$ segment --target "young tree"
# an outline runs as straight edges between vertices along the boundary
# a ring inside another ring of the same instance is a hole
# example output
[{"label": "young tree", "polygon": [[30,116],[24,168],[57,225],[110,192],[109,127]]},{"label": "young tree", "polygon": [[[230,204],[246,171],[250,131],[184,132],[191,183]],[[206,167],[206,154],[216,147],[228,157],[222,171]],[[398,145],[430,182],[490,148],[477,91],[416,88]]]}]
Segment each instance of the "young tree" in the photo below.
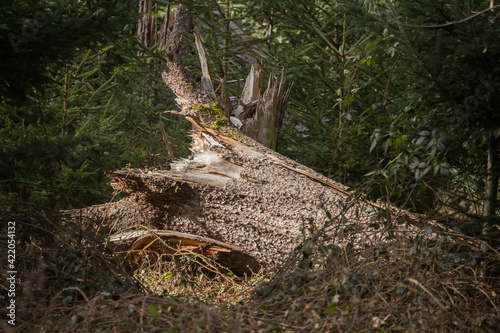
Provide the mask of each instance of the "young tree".
[{"label": "young tree", "polygon": [[[487,224],[494,220],[497,197],[499,169],[498,164],[498,137],[500,126],[500,95],[496,93],[500,86],[500,66],[498,62],[500,55],[500,45],[497,37],[500,32],[500,22],[497,13],[500,7],[489,1],[419,1],[388,3],[390,31],[396,35],[403,58],[396,70],[405,76],[407,98],[405,103],[410,106],[406,112],[414,113],[417,127],[444,130],[447,136],[447,157],[459,172],[459,176],[472,170],[463,167],[467,161],[483,167],[479,174],[484,181],[483,214],[486,223],[484,230],[488,230]],[[435,137],[430,136],[425,132],[421,141],[433,150],[443,143]]]},{"label": "young tree", "polygon": [[115,33],[131,22],[136,15],[134,1],[130,0],[117,2],[113,1],[65,1],[61,0],[53,1],[27,1],[2,2],[0,6],[0,70],[0,102],[14,103],[25,103],[28,95],[40,93],[44,83],[51,82],[51,72],[64,65],[80,53],[78,49],[84,49],[94,43],[116,36]]},{"label": "young tree", "polygon": [[[0,194],[2,201],[10,204],[1,206],[3,213],[19,213],[33,205],[55,210],[110,200],[112,190],[101,170],[118,168],[127,164],[144,165],[147,154],[156,155],[163,150],[158,125],[159,114],[166,109],[173,96],[163,86],[159,70],[152,68],[149,63],[165,59],[156,46],[147,48],[137,42],[134,27],[138,14],[134,1],[120,3],[104,1],[99,6],[93,1],[60,2],[2,4],[0,12],[6,19],[1,27],[7,34],[0,36],[1,71],[0,124],[1,141]],[[167,131],[178,157],[187,151],[187,142],[183,136],[188,130],[188,123],[170,119]],[[139,52],[148,55],[142,58],[136,57]],[[31,35],[23,34],[31,26]]]}]

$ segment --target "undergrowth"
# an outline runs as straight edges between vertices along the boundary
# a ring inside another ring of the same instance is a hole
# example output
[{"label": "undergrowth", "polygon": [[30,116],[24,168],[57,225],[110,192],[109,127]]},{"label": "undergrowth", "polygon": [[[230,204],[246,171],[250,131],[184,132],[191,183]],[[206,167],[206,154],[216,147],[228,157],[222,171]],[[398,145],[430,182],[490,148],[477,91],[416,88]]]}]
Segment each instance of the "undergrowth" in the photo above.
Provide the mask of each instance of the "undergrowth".
[{"label": "undergrowth", "polygon": [[[333,219],[310,236],[303,235],[301,243],[282,266],[246,277],[236,276],[219,265],[215,259],[202,256],[193,251],[171,251],[167,254],[149,251],[134,254],[135,263],[107,249],[104,236],[70,221],[39,219],[18,222],[17,246],[18,294],[18,311],[16,331],[73,332],[399,332],[498,332],[500,322],[500,254],[493,249],[483,253],[473,242],[424,230],[418,235],[410,237],[390,233],[390,223],[385,229],[391,237],[377,237],[377,231],[365,242],[359,242],[359,234],[342,230],[339,220]],[[6,299],[6,282],[2,278],[1,295]],[[3,323],[2,329],[7,332],[14,331]],[[339,240],[347,246],[338,247]]]}]

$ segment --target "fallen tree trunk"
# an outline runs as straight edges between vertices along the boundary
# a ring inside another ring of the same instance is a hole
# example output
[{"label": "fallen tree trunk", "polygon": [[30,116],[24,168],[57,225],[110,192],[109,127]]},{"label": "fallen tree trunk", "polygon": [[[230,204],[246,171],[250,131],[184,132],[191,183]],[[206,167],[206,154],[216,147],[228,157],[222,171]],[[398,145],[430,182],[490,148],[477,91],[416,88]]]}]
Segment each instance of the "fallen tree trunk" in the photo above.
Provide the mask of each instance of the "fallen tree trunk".
[{"label": "fallen tree trunk", "polygon": [[[287,105],[283,101],[283,82],[273,89],[281,94],[266,93],[255,102],[258,112],[248,113],[243,117],[242,126],[233,125],[217,102],[213,94],[199,88],[187,78],[181,67],[168,62],[169,72],[163,74],[164,82],[174,91],[181,111],[167,111],[167,113],[185,117],[193,124],[191,157],[172,162],[167,170],[127,169],[106,173],[112,180],[114,189],[129,196],[121,201],[68,212],[72,217],[81,219],[84,224],[106,225],[112,234],[144,227],[160,231],[155,234],[160,238],[163,231],[191,234],[185,241],[196,239],[205,245],[216,246],[240,253],[232,268],[239,272],[258,269],[258,265],[270,266],[282,263],[296,246],[301,235],[305,236],[329,223],[331,227],[351,235],[348,242],[356,246],[377,244],[388,237],[397,234],[417,233],[419,229],[401,221],[418,223],[418,219],[409,213],[395,208],[358,200],[343,186],[291,160],[260,144],[242,133],[237,127],[244,131],[246,124],[252,124],[257,131],[267,122],[258,122],[266,112],[276,112],[276,105]],[[339,238],[333,241],[338,245],[347,245]],[[113,236],[115,241],[121,236]]]}]

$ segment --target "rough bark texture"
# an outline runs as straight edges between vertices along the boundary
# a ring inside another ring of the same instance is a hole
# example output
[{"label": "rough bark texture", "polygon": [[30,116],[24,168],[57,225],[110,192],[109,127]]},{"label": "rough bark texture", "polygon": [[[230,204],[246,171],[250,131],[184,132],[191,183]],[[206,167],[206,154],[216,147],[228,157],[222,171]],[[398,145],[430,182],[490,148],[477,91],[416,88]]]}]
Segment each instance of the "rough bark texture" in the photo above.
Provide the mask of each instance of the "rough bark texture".
[{"label": "rough bark texture", "polygon": [[151,47],[159,42],[161,46],[166,46],[169,41],[169,37],[171,38],[172,31],[174,27],[174,15],[167,5],[165,17],[161,25],[158,24],[156,15],[153,14],[153,10],[156,9],[151,1],[147,0],[140,0],[139,5],[139,11],[142,15],[137,25],[137,35],[140,41],[147,47]]},{"label": "rough bark texture", "polygon": [[[137,169],[109,172],[108,176],[115,181],[114,188],[131,195],[119,202],[90,208],[81,215],[88,220],[90,216],[111,226],[114,232],[133,227],[146,226],[154,229],[178,231],[210,238],[237,246],[264,265],[272,265],[282,263],[297,244],[297,236],[301,235],[302,229],[308,230],[310,218],[318,229],[328,220],[326,212],[330,212],[341,226],[349,226],[351,232],[357,232],[366,242],[368,234],[373,233],[374,244],[381,240],[379,232],[367,226],[377,218],[369,204],[348,203],[345,189],[316,173],[285,158],[253,142],[256,147],[248,146],[228,137],[216,136],[208,129],[199,129],[195,135],[202,143],[202,151],[196,149],[192,160],[179,161],[171,165],[171,170],[151,171]],[[397,232],[408,232],[407,227],[398,227]],[[396,231],[391,227],[388,232]]]},{"label": "rough bark texture", "polygon": [[151,47],[157,43],[161,46],[168,46],[167,51],[176,63],[182,64],[186,56],[192,49],[188,42],[182,36],[182,34],[191,33],[193,28],[191,16],[186,6],[179,4],[173,9],[168,5],[166,9],[166,14],[161,25],[157,22],[157,17],[153,13],[155,8],[150,0],[140,0],[139,5],[139,11],[142,15],[137,26],[137,34],[140,41],[147,47]]},{"label": "rough bark texture", "polygon": [[175,13],[173,21],[172,31],[168,34],[168,39],[172,41],[170,47],[168,51],[172,56],[173,60],[177,63],[182,65],[185,61],[186,56],[189,54],[192,49],[191,45],[188,42],[182,35],[183,34],[191,33],[193,29],[193,24],[191,16],[187,7],[181,4],[178,4],[175,9]]},{"label": "rough bark texture", "polygon": [[[251,139],[232,126],[212,95],[199,88],[187,78],[180,66],[168,62],[169,73],[163,73],[163,80],[175,93],[181,111],[166,112],[183,116],[193,123],[192,157],[172,162],[168,170],[127,169],[106,173],[113,181],[114,189],[130,195],[121,201],[70,212],[73,218],[79,218],[86,224],[94,223],[108,226],[113,234],[138,227],[179,232],[206,238],[225,244],[226,248],[236,247],[242,250],[234,251],[239,259],[225,260],[233,263],[232,268],[243,272],[248,267],[254,270],[257,264],[268,266],[282,263],[298,243],[297,237],[312,229],[321,227],[328,221],[335,220],[335,227],[358,236],[359,245],[378,244],[385,236],[419,230],[410,224],[393,222],[409,221],[416,224],[419,220],[410,214],[392,207],[359,201],[343,186],[283,156]],[[260,97],[256,104],[256,110],[272,111],[275,103]],[[380,221],[386,227],[381,231],[368,227],[375,221]]]},{"label": "rough bark texture", "polygon": [[486,220],[483,226],[483,234],[487,234],[491,229],[491,223],[490,219],[495,216],[496,209],[497,203],[497,198],[499,178],[498,173],[497,167],[498,161],[498,153],[499,139],[492,135],[489,141],[488,146],[487,174],[487,178],[483,210],[483,216]]}]

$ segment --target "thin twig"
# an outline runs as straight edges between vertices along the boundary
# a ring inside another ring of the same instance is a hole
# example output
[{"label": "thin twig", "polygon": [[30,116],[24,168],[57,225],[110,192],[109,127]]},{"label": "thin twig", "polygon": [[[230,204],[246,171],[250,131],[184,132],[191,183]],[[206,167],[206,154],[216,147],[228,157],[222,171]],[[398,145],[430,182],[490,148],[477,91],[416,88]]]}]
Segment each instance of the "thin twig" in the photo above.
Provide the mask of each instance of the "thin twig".
[{"label": "thin twig", "polygon": [[164,128],[160,119],[159,124],[159,125],[161,129],[163,138],[165,142],[170,158],[173,161],[175,159],[172,151],[167,138]]},{"label": "thin twig", "polygon": [[56,239],[60,241],[62,243],[69,247],[71,247],[71,245],[59,237],[53,232],[47,229],[30,223],[22,221],[15,221],[18,223],[22,224],[35,228],[42,230],[50,234]]},{"label": "thin twig", "polygon": [[472,19],[489,11],[493,12],[495,8],[500,8],[500,5],[491,6],[490,4],[490,7],[482,11],[476,13],[464,19],[458,21],[448,22],[444,24],[432,25],[416,25],[406,24],[399,22],[397,23],[399,24],[406,27],[419,28],[439,28],[464,23]]},{"label": "thin twig", "polygon": [[402,53],[400,52],[397,57],[395,61],[392,65],[390,69],[389,74],[383,99],[382,104],[385,107],[387,103],[388,92],[391,78],[392,78],[392,74],[395,67],[400,58]]},{"label": "thin twig", "polygon": [[447,310],[445,306],[426,288],[420,282],[413,278],[408,278],[407,280],[412,283],[418,286],[419,287],[428,294],[435,303],[444,311],[446,311]]}]

